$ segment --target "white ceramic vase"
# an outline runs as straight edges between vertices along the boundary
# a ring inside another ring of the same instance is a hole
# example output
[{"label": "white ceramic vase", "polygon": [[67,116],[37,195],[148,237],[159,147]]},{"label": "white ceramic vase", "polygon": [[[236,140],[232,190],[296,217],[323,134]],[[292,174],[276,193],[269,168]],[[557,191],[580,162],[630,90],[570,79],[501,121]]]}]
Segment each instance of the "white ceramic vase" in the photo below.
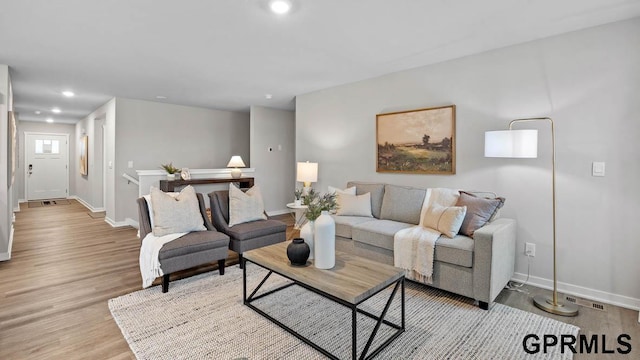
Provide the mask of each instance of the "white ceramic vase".
[{"label": "white ceramic vase", "polygon": [[176,179],[176,175],[174,174],[167,174],[167,180],[174,180]]},{"label": "white ceramic vase", "polygon": [[314,221],[309,221],[305,224],[304,224],[300,230],[300,237],[303,238],[305,243],[309,246],[310,250],[309,258],[307,259],[311,260],[314,259]]},{"label": "white ceramic vase", "polygon": [[314,229],[314,243],[315,249],[314,253],[315,259],[314,264],[317,269],[332,269],[335,265],[335,220],[330,216],[328,211],[322,211],[321,215],[315,220]]}]

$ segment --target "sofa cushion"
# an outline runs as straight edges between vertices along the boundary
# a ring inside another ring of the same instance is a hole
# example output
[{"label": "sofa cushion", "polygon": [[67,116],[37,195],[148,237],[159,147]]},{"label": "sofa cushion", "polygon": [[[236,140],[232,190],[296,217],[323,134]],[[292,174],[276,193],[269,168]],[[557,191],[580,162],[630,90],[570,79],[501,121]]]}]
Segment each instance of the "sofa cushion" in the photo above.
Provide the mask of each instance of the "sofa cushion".
[{"label": "sofa cushion", "polygon": [[356,195],[361,195],[367,193],[371,193],[371,203],[372,215],[376,218],[380,218],[383,199],[385,189],[385,185],[382,183],[378,183],[356,182],[351,181],[347,183],[347,187],[356,187]]},{"label": "sofa cushion", "polygon": [[372,217],[371,208],[371,200],[370,193],[366,193],[361,195],[352,195],[344,193],[338,193],[336,197],[337,207],[336,214],[342,216],[353,216]]},{"label": "sofa cushion", "polygon": [[488,223],[495,215],[498,210],[503,206],[505,199],[501,197],[497,197],[492,199],[479,197],[471,193],[460,191],[460,196],[456,205],[459,206],[467,206],[467,212],[460,228],[459,233],[472,237],[475,231]]},{"label": "sofa cushion", "polygon": [[413,224],[415,225],[419,224],[422,206],[426,195],[426,189],[421,189],[417,188],[393,185],[386,184],[385,187],[381,211],[380,219],[384,219]]},{"label": "sofa cushion", "polygon": [[280,221],[274,220],[259,220],[235,225],[225,230],[225,233],[231,237],[238,240],[243,240],[255,238],[269,235],[284,232],[286,232],[286,224]]},{"label": "sofa cushion", "polygon": [[473,266],[473,259],[474,243],[473,239],[463,235],[458,235],[452,238],[448,238],[444,236],[439,237],[436,243],[434,255],[434,260],[437,261],[444,262],[469,268]]},{"label": "sofa cushion", "polygon": [[199,231],[197,232],[192,232],[167,243],[163,245],[159,253],[159,259],[166,259],[218,248],[227,248],[229,243],[229,237],[222,233],[215,231]]},{"label": "sofa cushion", "polygon": [[338,236],[350,239],[352,238],[352,226],[359,224],[366,222],[373,221],[373,219],[369,217],[353,216],[332,216],[335,222],[336,228],[335,227],[336,236]]},{"label": "sofa cushion", "polygon": [[467,210],[466,206],[455,206],[445,207],[438,204],[434,204],[428,208],[425,213],[423,225],[440,232],[447,237],[452,238],[458,234],[461,225],[464,219]]},{"label": "sofa cushion", "polygon": [[264,213],[264,202],[259,187],[256,185],[244,192],[238,188],[231,182],[229,185],[229,226],[231,227],[235,225],[253,221],[266,219],[266,215]]},{"label": "sofa cushion", "polygon": [[386,249],[394,251],[394,236],[397,231],[414,226],[410,224],[388,220],[372,220],[367,222],[354,225],[352,228],[352,236],[353,240],[359,242]]}]

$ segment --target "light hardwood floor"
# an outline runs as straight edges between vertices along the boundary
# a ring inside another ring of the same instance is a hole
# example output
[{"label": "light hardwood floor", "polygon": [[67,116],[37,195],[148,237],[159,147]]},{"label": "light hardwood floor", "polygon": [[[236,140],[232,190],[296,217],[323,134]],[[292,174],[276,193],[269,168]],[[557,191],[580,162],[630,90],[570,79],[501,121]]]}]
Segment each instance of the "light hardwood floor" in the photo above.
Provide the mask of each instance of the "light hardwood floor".
[{"label": "light hardwood floor", "polygon": [[[68,205],[29,208],[24,203],[16,216],[12,260],[0,263],[0,359],[134,359],[108,309],[107,300],[142,288],[138,267],[139,241],[133,228],[112,228],[101,218],[91,218],[88,210],[75,200]],[[579,316],[575,318],[555,317],[532,307],[529,295],[504,290],[498,298],[498,302],[574,324],[582,328],[585,334],[606,334],[609,345],[615,347],[615,337],[622,333],[631,334],[633,350],[629,358],[640,358],[640,329],[637,312],[608,305],[606,312],[582,308]],[[213,264],[177,274],[172,279],[215,270],[217,266]],[[277,218],[289,223],[287,239],[297,236],[291,216],[284,215]],[[237,262],[237,256],[230,251],[229,266]],[[548,292],[545,290],[528,287],[532,294]],[[580,355],[575,359],[603,358]],[[219,276],[216,270],[211,276]],[[607,359],[617,356],[605,355]]]}]

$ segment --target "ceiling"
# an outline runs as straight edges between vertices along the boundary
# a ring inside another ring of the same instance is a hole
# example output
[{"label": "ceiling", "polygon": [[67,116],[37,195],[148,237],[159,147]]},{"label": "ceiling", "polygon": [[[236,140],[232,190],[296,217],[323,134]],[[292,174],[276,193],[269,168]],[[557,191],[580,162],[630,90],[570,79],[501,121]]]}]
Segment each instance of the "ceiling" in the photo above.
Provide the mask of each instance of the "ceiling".
[{"label": "ceiling", "polygon": [[[51,116],[57,122],[75,123],[114,96],[226,110],[247,111],[251,104],[293,110],[295,96],[330,87],[597,25],[640,16],[640,0],[299,0],[293,0],[293,11],[285,16],[268,12],[267,0],[119,0],[97,1],[75,0],[0,0],[0,63],[9,65],[14,91],[14,106],[21,120],[42,121]],[[75,98],[64,98],[60,92],[68,89],[75,91]],[[60,114],[50,113],[53,106],[62,109]]]}]

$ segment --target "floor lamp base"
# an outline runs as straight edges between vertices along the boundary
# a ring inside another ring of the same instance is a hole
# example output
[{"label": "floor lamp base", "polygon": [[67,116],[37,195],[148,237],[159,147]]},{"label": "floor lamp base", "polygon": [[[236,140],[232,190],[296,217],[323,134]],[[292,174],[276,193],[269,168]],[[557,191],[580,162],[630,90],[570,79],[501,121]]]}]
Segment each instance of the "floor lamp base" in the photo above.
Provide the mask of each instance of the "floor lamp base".
[{"label": "floor lamp base", "polygon": [[544,311],[558,315],[565,316],[577,316],[579,311],[577,306],[573,304],[565,304],[558,302],[554,305],[552,296],[538,295],[533,298],[533,302],[535,306]]}]

